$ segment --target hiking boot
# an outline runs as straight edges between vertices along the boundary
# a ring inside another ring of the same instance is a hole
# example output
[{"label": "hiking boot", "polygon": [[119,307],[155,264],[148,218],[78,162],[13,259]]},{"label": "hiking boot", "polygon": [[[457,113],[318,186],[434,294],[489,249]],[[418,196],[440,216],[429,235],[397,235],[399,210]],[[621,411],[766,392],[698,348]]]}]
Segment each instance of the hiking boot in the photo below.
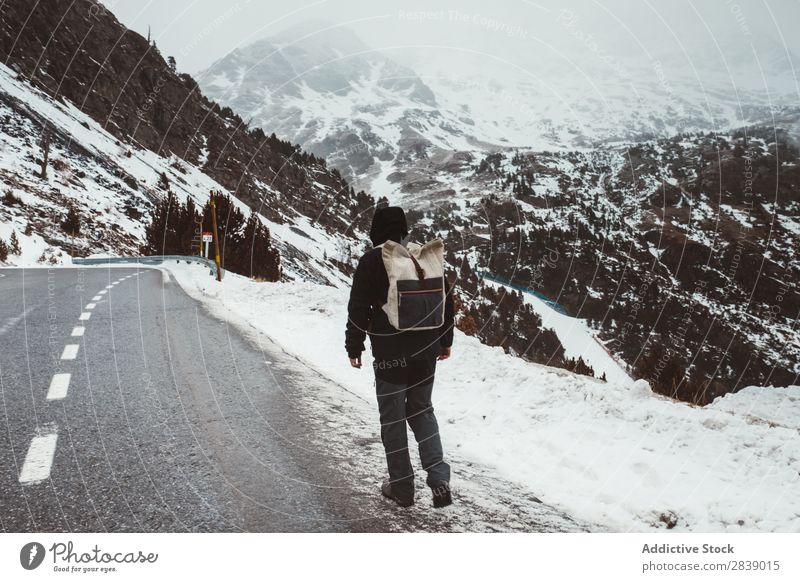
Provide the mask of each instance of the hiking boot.
[{"label": "hiking boot", "polygon": [[448,481],[441,481],[431,486],[433,497],[433,504],[434,508],[441,508],[452,504],[451,490]]},{"label": "hiking boot", "polygon": [[388,481],[384,481],[381,487],[381,492],[383,496],[393,501],[402,507],[408,507],[414,504],[413,493],[411,498],[402,498],[392,493],[392,484]]}]

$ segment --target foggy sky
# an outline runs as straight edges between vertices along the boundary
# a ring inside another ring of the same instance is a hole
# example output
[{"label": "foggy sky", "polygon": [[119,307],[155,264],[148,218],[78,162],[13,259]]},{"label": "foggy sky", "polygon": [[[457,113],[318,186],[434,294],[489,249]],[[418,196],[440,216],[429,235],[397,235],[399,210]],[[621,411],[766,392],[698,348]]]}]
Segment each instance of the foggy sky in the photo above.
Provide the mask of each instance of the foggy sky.
[{"label": "foggy sky", "polygon": [[[452,51],[462,49],[464,55],[474,52],[525,64],[563,54],[594,53],[623,61],[642,57],[651,59],[673,54],[701,60],[705,51],[718,50],[734,55],[737,48],[755,46],[764,52],[789,50],[793,55],[800,54],[800,41],[795,28],[800,19],[800,0],[677,0],[669,2],[650,0],[590,0],[554,1],[502,0],[494,3],[472,0],[395,1],[301,0],[295,3],[252,0],[103,0],[124,25],[146,35],[149,26],[162,54],[175,56],[181,71],[196,73],[236,48],[308,20],[315,20],[311,28],[345,25],[373,48],[402,47],[447,47]],[[443,54],[443,48],[430,48],[431,54]],[[796,71],[800,72],[800,62],[795,60]]]}]

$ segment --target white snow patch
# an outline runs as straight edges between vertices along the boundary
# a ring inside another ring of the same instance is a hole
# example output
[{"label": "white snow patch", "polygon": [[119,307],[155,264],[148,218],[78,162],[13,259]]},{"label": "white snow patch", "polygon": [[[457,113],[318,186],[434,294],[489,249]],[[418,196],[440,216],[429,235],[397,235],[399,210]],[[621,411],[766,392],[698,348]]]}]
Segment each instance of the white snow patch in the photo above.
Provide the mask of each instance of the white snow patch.
[{"label": "white snow patch", "polygon": [[[605,373],[607,382],[625,385],[631,384],[632,380],[625,370],[614,358],[596,337],[591,329],[584,320],[572,317],[557,311],[541,299],[529,293],[523,293],[524,301],[531,306],[542,319],[543,327],[551,329],[555,332],[564,348],[567,357],[576,359],[580,357],[593,368],[596,377],[601,377]],[[496,287],[504,286],[484,278],[484,283]]]}]

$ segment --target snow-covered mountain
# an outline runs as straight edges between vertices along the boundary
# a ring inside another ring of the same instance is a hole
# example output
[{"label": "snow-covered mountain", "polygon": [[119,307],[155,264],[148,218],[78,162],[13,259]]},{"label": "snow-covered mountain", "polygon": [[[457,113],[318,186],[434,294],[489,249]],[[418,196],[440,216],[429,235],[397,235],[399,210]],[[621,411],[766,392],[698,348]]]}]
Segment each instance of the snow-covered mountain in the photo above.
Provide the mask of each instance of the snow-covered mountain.
[{"label": "snow-covered mountain", "polygon": [[[612,59],[580,44],[568,56],[556,50],[512,63],[486,54],[454,50],[380,51],[370,48],[345,27],[329,23],[310,22],[236,50],[211,65],[198,79],[207,94],[239,111],[250,123],[290,137],[313,152],[325,157],[348,177],[382,197],[404,192],[434,192],[418,173],[408,172],[409,163],[432,160],[454,150],[471,155],[511,148],[557,151],[583,149],[613,142],[629,143],[686,132],[725,131],[741,126],[778,121],[782,127],[795,131],[800,117],[792,63],[798,62],[781,44],[760,38],[758,49],[735,40],[714,39],[723,46],[698,42],[667,52],[629,55]],[[561,37],[571,38],[568,22]]]},{"label": "snow-covered mountain", "polygon": [[[560,344],[554,346],[546,331],[554,322],[530,321],[517,290],[559,305],[569,316],[583,320],[612,355],[625,362],[634,378],[646,377],[660,393],[702,403],[746,385],[793,384],[800,374],[800,337],[795,324],[800,304],[797,283],[800,279],[799,153],[786,132],[770,127],[749,127],[725,135],[697,134],[645,141],[631,146],[611,145],[578,152],[496,152],[463,164],[459,172],[429,169],[428,180],[438,183],[437,195],[414,194],[420,205],[411,213],[415,239],[445,238],[449,242],[447,262],[457,270],[464,299],[462,327],[491,344],[536,362],[588,372],[580,362],[570,363],[569,342],[559,334]],[[501,282],[505,292],[493,290],[494,282]]]},{"label": "snow-covered mountain", "polygon": [[[20,242],[20,254],[10,254],[8,265],[48,265],[69,264],[71,256],[102,255],[138,255],[152,206],[166,194],[159,183],[165,175],[172,190],[182,201],[188,198],[201,207],[212,190],[229,193],[227,189],[197,166],[173,155],[162,156],[135,144],[119,140],[104,129],[93,119],[70,103],[54,101],[43,92],[32,88],[4,65],[0,65],[0,118],[3,128],[0,138],[0,179],[4,185],[3,202],[0,208],[0,239],[7,243],[13,234]],[[289,212],[278,223],[261,214],[260,219],[270,230],[283,257],[284,274],[290,279],[298,278],[334,282],[343,281],[341,270],[323,260],[324,249],[348,249],[353,243],[346,237],[328,232],[303,214]],[[50,161],[46,179],[41,177],[41,127],[47,127],[50,134]],[[71,208],[76,211],[82,227],[75,237],[61,226]],[[251,212],[249,206],[233,195],[234,204],[245,213]]]},{"label": "snow-covered mountain", "polygon": [[[700,403],[747,385],[792,384],[800,370],[800,339],[792,322],[800,306],[798,292],[798,152],[790,132],[762,126],[718,134],[688,134],[573,149],[565,146],[544,151],[490,144],[490,121],[472,122],[462,106],[460,119],[432,91],[445,77],[415,76],[410,70],[368,50],[350,34],[333,28],[325,42],[297,31],[292,38],[273,37],[266,71],[281,71],[282,83],[238,95],[266,94],[277,106],[292,105],[321,139],[354,140],[369,171],[376,170],[375,190],[407,205],[415,238],[448,237],[448,264],[454,269],[461,303],[460,329],[522,358],[601,377],[613,360],[633,377],[647,377],[659,392]],[[40,7],[30,15],[22,2],[7,4],[0,32],[0,47],[10,68],[0,69],[0,102],[4,127],[0,174],[8,190],[0,210],[2,240],[22,239],[22,258],[12,254],[11,263],[60,262],[69,254],[131,254],[141,246],[145,224],[168,190],[202,205],[211,189],[229,192],[238,208],[258,214],[278,245],[286,278],[345,285],[363,246],[375,199],[354,189],[323,160],[246,122],[253,110],[223,107],[201,95],[192,76],[176,73],[146,40],[126,30],[106,12],[101,23],[89,24],[65,1],[59,4],[64,24],[50,34],[56,41],[43,46],[53,13]],[[556,323],[548,323],[516,289],[559,305],[607,355],[583,360]],[[245,56],[215,83],[245,79],[258,88],[263,74],[248,78],[249,65],[265,48]],[[41,175],[43,133],[51,134],[47,176]],[[63,226],[75,212],[83,226],[78,236]],[[91,27],[109,33],[87,35],[81,53],[72,44]],[[504,291],[480,281],[485,274],[503,283]],[[367,147],[358,131],[380,133]],[[487,90],[472,83],[463,99]],[[109,51],[109,44],[121,38],[125,50]],[[29,26],[41,34],[18,35],[16,30]],[[323,70],[313,68],[322,58],[335,64]],[[396,104],[395,118],[387,114],[387,99]],[[307,46],[295,51],[298,38]]]},{"label": "snow-covered mountain", "polygon": [[[410,66],[401,73],[410,84],[399,88],[388,82],[397,72],[385,53],[372,50],[344,28],[314,23],[237,51],[211,66],[199,80],[209,92],[266,129],[277,127],[370,187],[373,193],[414,209],[418,238],[442,235],[457,243],[447,263],[459,267],[465,298],[463,327],[490,343],[532,360],[593,373],[575,361],[515,294],[494,291],[479,280],[484,273],[557,302],[571,316],[586,319],[596,334],[636,377],[647,377],[660,392],[701,403],[747,384],[792,383],[800,370],[800,339],[793,325],[800,296],[780,281],[798,282],[797,171],[798,106],[793,54],[780,42],[766,36],[743,41],[734,34],[682,39],[666,48],[654,43],[632,51],[610,38],[587,43],[582,23],[564,20],[552,46],[510,62],[490,53],[451,48],[408,50],[392,55]],[[680,334],[686,316],[693,322]],[[424,83],[426,100],[416,93]]]},{"label": "snow-covered mountain", "polygon": [[433,149],[463,150],[481,145],[471,119],[441,107],[430,88],[415,72],[363,43],[354,33],[343,27],[312,21],[231,52],[198,75],[198,82],[210,97],[233,108],[252,124],[288,137],[310,151],[325,158],[359,186],[367,186],[386,168],[400,167],[404,162],[426,157]]},{"label": "snow-covered mountain", "polygon": [[[123,27],[105,8],[90,22],[74,4],[65,1],[30,8],[25,2],[6,2],[0,27],[0,52],[6,65],[0,66],[0,112],[3,130],[0,136],[0,178],[4,184],[3,203],[0,207],[0,237],[8,243],[13,232],[22,253],[9,255],[10,264],[61,263],[71,254],[137,254],[154,207],[170,190],[180,203],[188,199],[202,207],[212,190],[227,193],[245,216],[253,212],[270,230],[282,256],[284,276],[328,283],[342,282],[368,218],[361,211],[374,205],[371,197],[355,191],[321,160],[291,144],[257,130],[246,130],[240,117],[204,97],[191,77],[173,70],[150,42]],[[78,51],[76,38],[85,38]],[[58,15],[58,27],[50,20]]]},{"label": "snow-covered mountain", "polygon": [[[48,265],[69,264],[70,256],[103,255],[138,255],[151,209],[165,194],[162,182],[164,175],[179,200],[191,199],[198,206],[205,204],[210,191],[230,192],[196,165],[172,155],[164,156],[113,136],[96,121],[69,102],[54,101],[45,93],[32,87],[4,65],[0,65],[0,118],[3,128],[0,138],[0,179],[4,185],[3,202],[0,206],[0,239],[8,243],[13,233],[20,242],[20,253],[8,256],[9,265]],[[341,271],[323,260],[323,248],[346,248],[345,237],[327,232],[299,213],[288,213],[278,222],[261,215],[260,220],[269,227],[285,260],[284,271],[288,278],[308,278],[333,282],[342,280]],[[41,143],[43,126],[47,128],[50,141],[47,177],[41,178]],[[81,231],[74,235],[62,226],[71,208],[77,213]],[[251,212],[248,205],[234,196],[234,204],[245,213]]]}]

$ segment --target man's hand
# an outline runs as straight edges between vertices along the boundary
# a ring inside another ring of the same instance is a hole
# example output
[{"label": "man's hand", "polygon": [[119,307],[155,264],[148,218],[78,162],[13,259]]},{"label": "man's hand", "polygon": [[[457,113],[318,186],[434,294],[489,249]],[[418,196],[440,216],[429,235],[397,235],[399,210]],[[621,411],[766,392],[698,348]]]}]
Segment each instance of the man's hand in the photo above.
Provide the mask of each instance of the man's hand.
[{"label": "man's hand", "polygon": [[451,347],[442,347],[441,346],[439,355],[437,356],[437,360],[445,360],[451,357]]},{"label": "man's hand", "polygon": [[362,366],[361,359],[360,355],[359,357],[353,358],[349,358],[350,363],[351,367],[356,368],[361,368]]}]

